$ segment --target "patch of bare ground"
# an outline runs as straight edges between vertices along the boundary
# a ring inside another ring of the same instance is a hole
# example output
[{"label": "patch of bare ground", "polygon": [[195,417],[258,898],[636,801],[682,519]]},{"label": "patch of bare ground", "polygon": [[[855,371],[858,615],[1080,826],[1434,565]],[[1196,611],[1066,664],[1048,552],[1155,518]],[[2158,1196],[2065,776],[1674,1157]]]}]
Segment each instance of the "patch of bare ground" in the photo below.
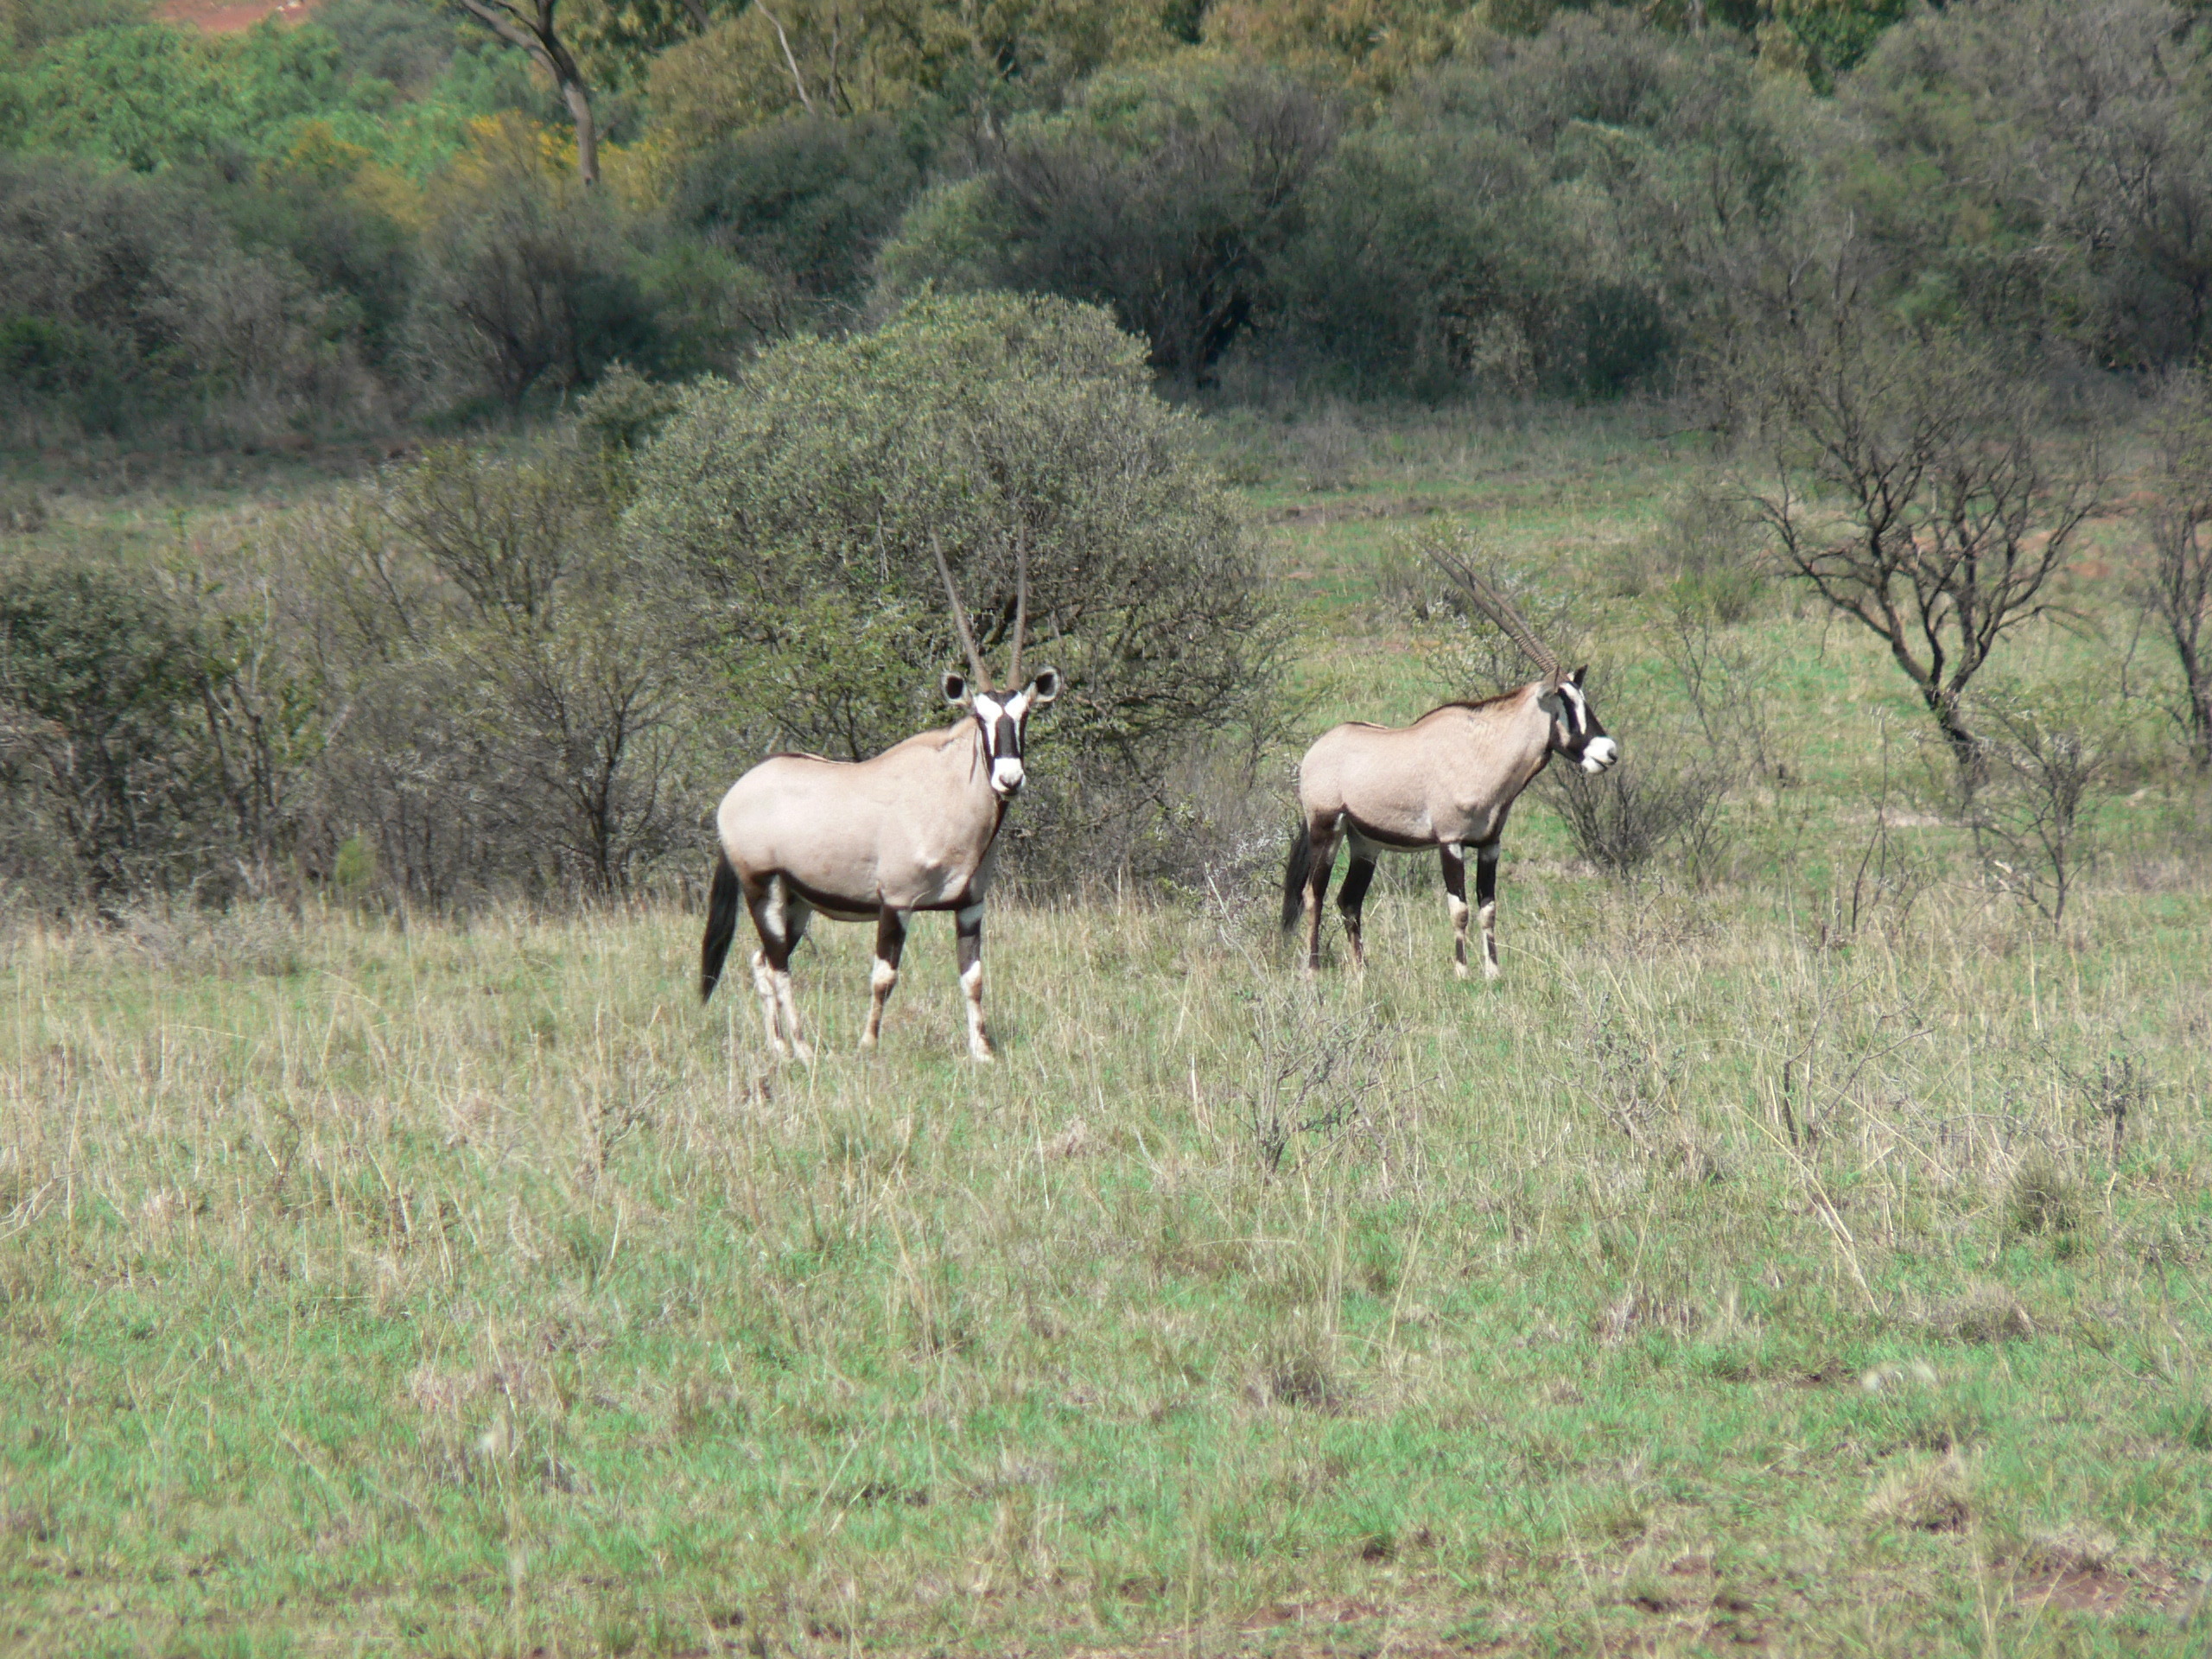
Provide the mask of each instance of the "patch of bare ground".
[{"label": "patch of bare ground", "polygon": [[288,24],[304,21],[311,9],[312,0],[168,0],[157,10],[163,22],[212,35],[223,35],[244,31],[270,17]]},{"label": "patch of bare ground", "polygon": [[2031,1549],[2012,1581],[2011,1599],[2030,1609],[2111,1616],[2128,1607],[2161,1609],[2177,1602],[2184,1593],[2183,1580],[2172,1567],[2158,1560],[2123,1561],[2112,1559],[2108,1543],[2094,1540],[2085,1546],[2070,1538],[2039,1541]]}]

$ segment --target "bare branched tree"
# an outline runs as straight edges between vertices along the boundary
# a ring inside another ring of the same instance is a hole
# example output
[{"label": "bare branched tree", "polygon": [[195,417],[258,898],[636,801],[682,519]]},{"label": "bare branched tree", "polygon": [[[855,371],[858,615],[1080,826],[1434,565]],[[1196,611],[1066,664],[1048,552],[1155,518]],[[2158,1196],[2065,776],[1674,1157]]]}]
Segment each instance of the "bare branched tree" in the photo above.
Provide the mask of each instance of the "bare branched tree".
[{"label": "bare branched tree", "polygon": [[1811,283],[1802,267],[1782,283],[1765,340],[1740,358],[1738,381],[1759,469],[1746,490],[1777,541],[1784,569],[1812,585],[1829,606],[1882,639],[1962,764],[1972,765],[1976,744],[1961,709],[1961,696],[2006,635],[2053,609],[2049,591],[2082,524],[2100,500],[2105,475],[2094,443],[2069,444],[2050,436],[2050,412],[2038,387],[1954,338],[1906,333],[1885,323],[1845,246]]},{"label": "bare branched tree", "polygon": [[569,110],[576,136],[578,176],[587,187],[599,182],[596,126],[588,89],[574,54],[561,37],[555,16],[558,0],[454,0],[460,8],[504,41],[524,52],[552,77]]},{"label": "bare branched tree", "polygon": [[2158,454],[2152,500],[2147,517],[2152,556],[2150,568],[2138,591],[2143,611],[2168,635],[2182,673],[2185,706],[2178,712],[2196,765],[2201,769],[2212,768],[2212,387],[2200,371],[2177,377],[2169,388],[2156,429]]}]

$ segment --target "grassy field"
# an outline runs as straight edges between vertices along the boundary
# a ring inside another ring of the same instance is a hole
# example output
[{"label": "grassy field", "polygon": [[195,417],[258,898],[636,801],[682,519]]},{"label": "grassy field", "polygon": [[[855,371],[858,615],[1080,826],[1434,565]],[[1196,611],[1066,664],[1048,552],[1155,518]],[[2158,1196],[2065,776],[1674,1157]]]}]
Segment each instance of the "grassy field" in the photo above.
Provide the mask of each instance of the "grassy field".
[{"label": "grassy field", "polygon": [[[995,909],[987,957],[1000,1065],[963,1060],[949,929],[918,928],[878,1054],[861,1058],[867,931],[818,926],[798,979],[823,1058],[772,1067],[748,995],[694,1002],[697,918],[672,911],[450,924],[267,911],[8,934],[0,976],[0,1648],[26,1653],[1770,1652],[2202,1654],[2212,1641],[2212,987],[2205,806],[2183,778],[2145,760],[2108,809],[2107,857],[2062,930],[1986,890],[1936,813],[1884,793],[1916,765],[1914,712],[1880,656],[1776,592],[1738,633],[1793,782],[1747,783],[1728,806],[1718,873],[1602,879],[1533,802],[1507,837],[1499,984],[1457,984],[1431,867],[1377,887],[1364,977],[1285,972],[1258,886],[1173,904]],[[1224,437],[1277,543],[1314,720],[1415,714],[1440,690],[1435,642],[1381,599],[1397,533],[1430,508],[1469,514],[1511,557],[1586,574],[1656,530],[1700,458],[1653,417]],[[1647,595],[1590,609],[1609,722],[1633,747],[1686,742]],[[2052,683],[2097,671],[2100,645],[2057,631],[2025,643],[2019,671]],[[1851,887],[1883,804],[1910,853],[1904,880]]]}]

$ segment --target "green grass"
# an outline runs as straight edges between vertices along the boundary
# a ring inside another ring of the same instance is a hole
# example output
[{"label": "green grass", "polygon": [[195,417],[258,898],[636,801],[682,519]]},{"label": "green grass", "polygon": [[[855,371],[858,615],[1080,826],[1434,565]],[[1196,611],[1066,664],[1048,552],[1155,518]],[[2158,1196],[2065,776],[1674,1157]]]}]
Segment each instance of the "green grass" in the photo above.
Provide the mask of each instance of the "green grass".
[{"label": "green grass", "polygon": [[[2202,1653],[2212,1637],[2212,1110],[2205,832],[2186,780],[2147,762],[2109,815],[2109,857],[2063,932],[1984,890],[1940,823],[1909,829],[1928,875],[1841,923],[1881,785],[1880,713],[1904,770],[1915,713],[1880,655],[1777,593],[1749,626],[1799,782],[1739,796],[1721,880],[1606,882],[1574,861],[1552,813],[1524,807],[1506,841],[1498,985],[1455,983],[1433,871],[1399,874],[1369,906],[1370,972],[1304,982],[1279,963],[1264,891],[1200,906],[994,908],[987,959],[999,1065],[965,1062],[948,928],[918,928],[877,1056],[860,1058],[868,931],[819,924],[798,977],[823,1058],[772,1066],[741,973],[702,1014],[690,993],[698,918],[672,911],[449,924],[269,911],[8,934],[0,959],[0,1648],[25,1653],[1429,1652]],[[1377,601],[1371,573],[1415,495],[1447,496],[1532,559],[1579,524],[1563,570],[1654,524],[1696,459],[1634,423],[1471,444],[1446,422],[1373,438],[1351,487],[1312,498],[1262,479],[1286,575],[1314,720],[1415,714],[1437,694],[1429,639]],[[1609,722],[1634,742],[1678,742],[1680,702],[1655,653],[1656,601],[1613,596],[1592,614]],[[2056,631],[2025,643],[2023,672],[2063,678],[2101,648]],[[1282,518],[1302,499],[1371,514]]]}]

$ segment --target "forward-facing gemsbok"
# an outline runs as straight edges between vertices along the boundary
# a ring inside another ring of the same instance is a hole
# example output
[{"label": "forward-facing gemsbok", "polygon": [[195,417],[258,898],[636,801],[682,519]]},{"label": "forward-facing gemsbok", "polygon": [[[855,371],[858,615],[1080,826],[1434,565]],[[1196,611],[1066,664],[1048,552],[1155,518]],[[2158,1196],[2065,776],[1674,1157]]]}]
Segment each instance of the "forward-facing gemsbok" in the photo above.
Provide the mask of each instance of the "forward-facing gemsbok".
[{"label": "forward-facing gemsbok", "polygon": [[981,1062],[994,1058],[982,1010],[982,922],[998,830],[1024,779],[1022,749],[1027,716],[1058,694],[1059,675],[1047,668],[1025,686],[1020,678],[1027,596],[1026,544],[1018,546],[1016,606],[1008,671],[1011,695],[995,691],[940,547],[933,550],[972,677],[946,673],[943,695],[966,715],[951,728],[919,734],[865,761],[842,762],[810,754],[776,754],[745,774],[725,796],[716,816],[721,853],[714,877],[702,955],[701,998],[712,995],[733,938],[741,893],[761,941],[753,969],[771,1051],[806,1060],[788,963],[814,911],[841,920],[874,920],[877,930],[871,1007],[861,1045],[874,1046],[897,974],[912,912],[950,910],[956,916],[960,983],[966,1000],[969,1054]]},{"label": "forward-facing gemsbok", "polygon": [[1465,563],[1440,552],[1437,561],[1475,607],[1508,633],[1541,671],[1542,678],[1498,696],[1445,704],[1402,729],[1350,721],[1323,734],[1303,756],[1300,778],[1300,823],[1286,874],[1281,925],[1288,934],[1305,910],[1306,969],[1319,968],[1322,909],[1340,838],[1350,842],[1349,861],[1338,902],[1355,968],[1362,966],[1361,912],[1379,852],[1438,849],[1454,934],[1455,972],[1468,975],[1465,855],[1471,847],[1477,860],[1477,895],[1486,977],[1497,978],[1496,879],[1501,838],[1511,805],[1556,752],[1594,775],[1618,760],[1618,745],[1604,732],[1583,691],[1584,668],[1567,673],[1512,605]]}]

